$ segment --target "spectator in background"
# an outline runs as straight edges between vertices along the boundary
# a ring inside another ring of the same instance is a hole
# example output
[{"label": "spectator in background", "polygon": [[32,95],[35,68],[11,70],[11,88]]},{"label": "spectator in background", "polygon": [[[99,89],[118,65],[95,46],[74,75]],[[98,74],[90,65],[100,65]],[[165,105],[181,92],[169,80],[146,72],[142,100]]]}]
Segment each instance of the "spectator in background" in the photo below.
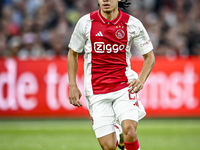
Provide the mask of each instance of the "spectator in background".
[{"label": "spectator in background", "polygon": [[22,42],[23,46],[22,49],[20,49],[18,53],[18,57],[22,59],[33,58],[37,58],[35,57],[39,58],[45,56],[45,54],[44,49],[39,46],[36,41],[36,34],[29,32],[30,33],[25,33],[22,38]]},{"label": "spectator in background", "polygon": [[6,40],[4,36],[0,35],[0,57],[2,57],[6,55]]},{"label": "spectator in background", "polygon": [[8,54],[9,52],[8,56],[13,57],[18,57],[19,50],[21,49],[22,44],[21,37],[19,36],[15,36],[11,38],[8,42],[8,47],[9,49]]},{"label": "spectator in background", "polygon": [[193,52],[194,50],[194,55],[200,56],[200,44],[198,44],[194,47]]},{"label": "spectator in background", "polygon": [[199,18],[196,25],[196,31],[195,29],[196,33],[195,31],[196,34],[195,34],[193,39],[195,43],[192,49],[193,54],[196,55],[200,56],[200,18]]},{"label": "spectator in background", "polygon": [[22,35],[27,33],[35,31],[34,30],[34,26],[35,24],[34,19],[26,17],[25,19],[24,17],[23,23],[23,27],[21,31],[21,33]]},{"label": "spectator in background", "polygon": [[61,35],[58,31],[57,33],[57,30],[55,30],[51,32],[50,41],[51,45],[51,49],[48,50],[47,55],[51,57],[55,57],[67,55],[67,51],[65,46],[64,41],[62,34]]},{"label": "spectator in background", "polygon": [[3,1],[0,1],[0,18],[2,18],[2,11],[3,5]]}]

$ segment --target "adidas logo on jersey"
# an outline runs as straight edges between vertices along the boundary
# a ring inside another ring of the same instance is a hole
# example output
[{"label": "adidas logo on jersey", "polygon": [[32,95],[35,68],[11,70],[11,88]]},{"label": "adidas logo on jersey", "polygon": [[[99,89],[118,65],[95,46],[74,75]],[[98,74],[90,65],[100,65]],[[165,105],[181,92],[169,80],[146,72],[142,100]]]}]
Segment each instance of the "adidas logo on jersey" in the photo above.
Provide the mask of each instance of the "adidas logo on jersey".
[{"label": "adidas logo on jersey", "polygon": [[100,31],[94,36],[103,36],[103,35],[101,31]]}]

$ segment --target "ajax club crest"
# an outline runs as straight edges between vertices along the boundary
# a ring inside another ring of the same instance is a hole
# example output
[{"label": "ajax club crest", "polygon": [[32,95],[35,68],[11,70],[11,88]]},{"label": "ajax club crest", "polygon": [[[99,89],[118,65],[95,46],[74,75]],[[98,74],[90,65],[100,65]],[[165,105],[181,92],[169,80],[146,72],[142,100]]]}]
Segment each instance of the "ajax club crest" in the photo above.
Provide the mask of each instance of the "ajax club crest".
[{"label": "ajax club crest", "polygon": [[115,36],[119,39],[120,39],[124,38],[125,34],[125,33],[122,29],[118,29],[115,33]]}]

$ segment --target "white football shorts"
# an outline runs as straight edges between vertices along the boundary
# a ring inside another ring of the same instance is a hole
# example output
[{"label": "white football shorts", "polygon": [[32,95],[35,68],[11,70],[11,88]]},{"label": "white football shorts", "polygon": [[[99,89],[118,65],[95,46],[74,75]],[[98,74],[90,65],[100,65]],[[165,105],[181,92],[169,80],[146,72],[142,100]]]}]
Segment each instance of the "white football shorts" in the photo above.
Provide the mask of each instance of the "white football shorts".
[{"label": "white football shorts", "polygon": [[86,97],[87,102],[89,111],[91,116],[93,125],[93,129],[97,138],[99,138],[109,134],[115,132],[114,125],[117,117],[120,123],[120,125],[123,120],[133,120],[137,122],[145,116],[146,114],[145,110],[142,104],[138,99],[138,94],[133,93],[129,93],[129,89],[128,87],[118,91],[105,94],[100,94],[89,96]]}]

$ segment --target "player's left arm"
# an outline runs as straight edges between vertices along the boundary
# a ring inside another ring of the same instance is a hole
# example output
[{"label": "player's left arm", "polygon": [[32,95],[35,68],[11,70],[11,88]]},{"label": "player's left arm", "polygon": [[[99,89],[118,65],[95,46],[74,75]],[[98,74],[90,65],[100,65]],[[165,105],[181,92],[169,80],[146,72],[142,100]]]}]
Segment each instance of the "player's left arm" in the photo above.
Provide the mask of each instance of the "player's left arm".
[{"label": "player's left arm", "polygon": [[128,83],[130,88],[130,91],[128,92],[134,91],[132,92],[137,93],[143,88],[144,84],[152,70],[154,66],[155,62],[155,57],[153,51],[152,51],[148,52],[149,53],[143,55],[144,61],[141,74],[139,75],[138,79],[135,79]]}]

